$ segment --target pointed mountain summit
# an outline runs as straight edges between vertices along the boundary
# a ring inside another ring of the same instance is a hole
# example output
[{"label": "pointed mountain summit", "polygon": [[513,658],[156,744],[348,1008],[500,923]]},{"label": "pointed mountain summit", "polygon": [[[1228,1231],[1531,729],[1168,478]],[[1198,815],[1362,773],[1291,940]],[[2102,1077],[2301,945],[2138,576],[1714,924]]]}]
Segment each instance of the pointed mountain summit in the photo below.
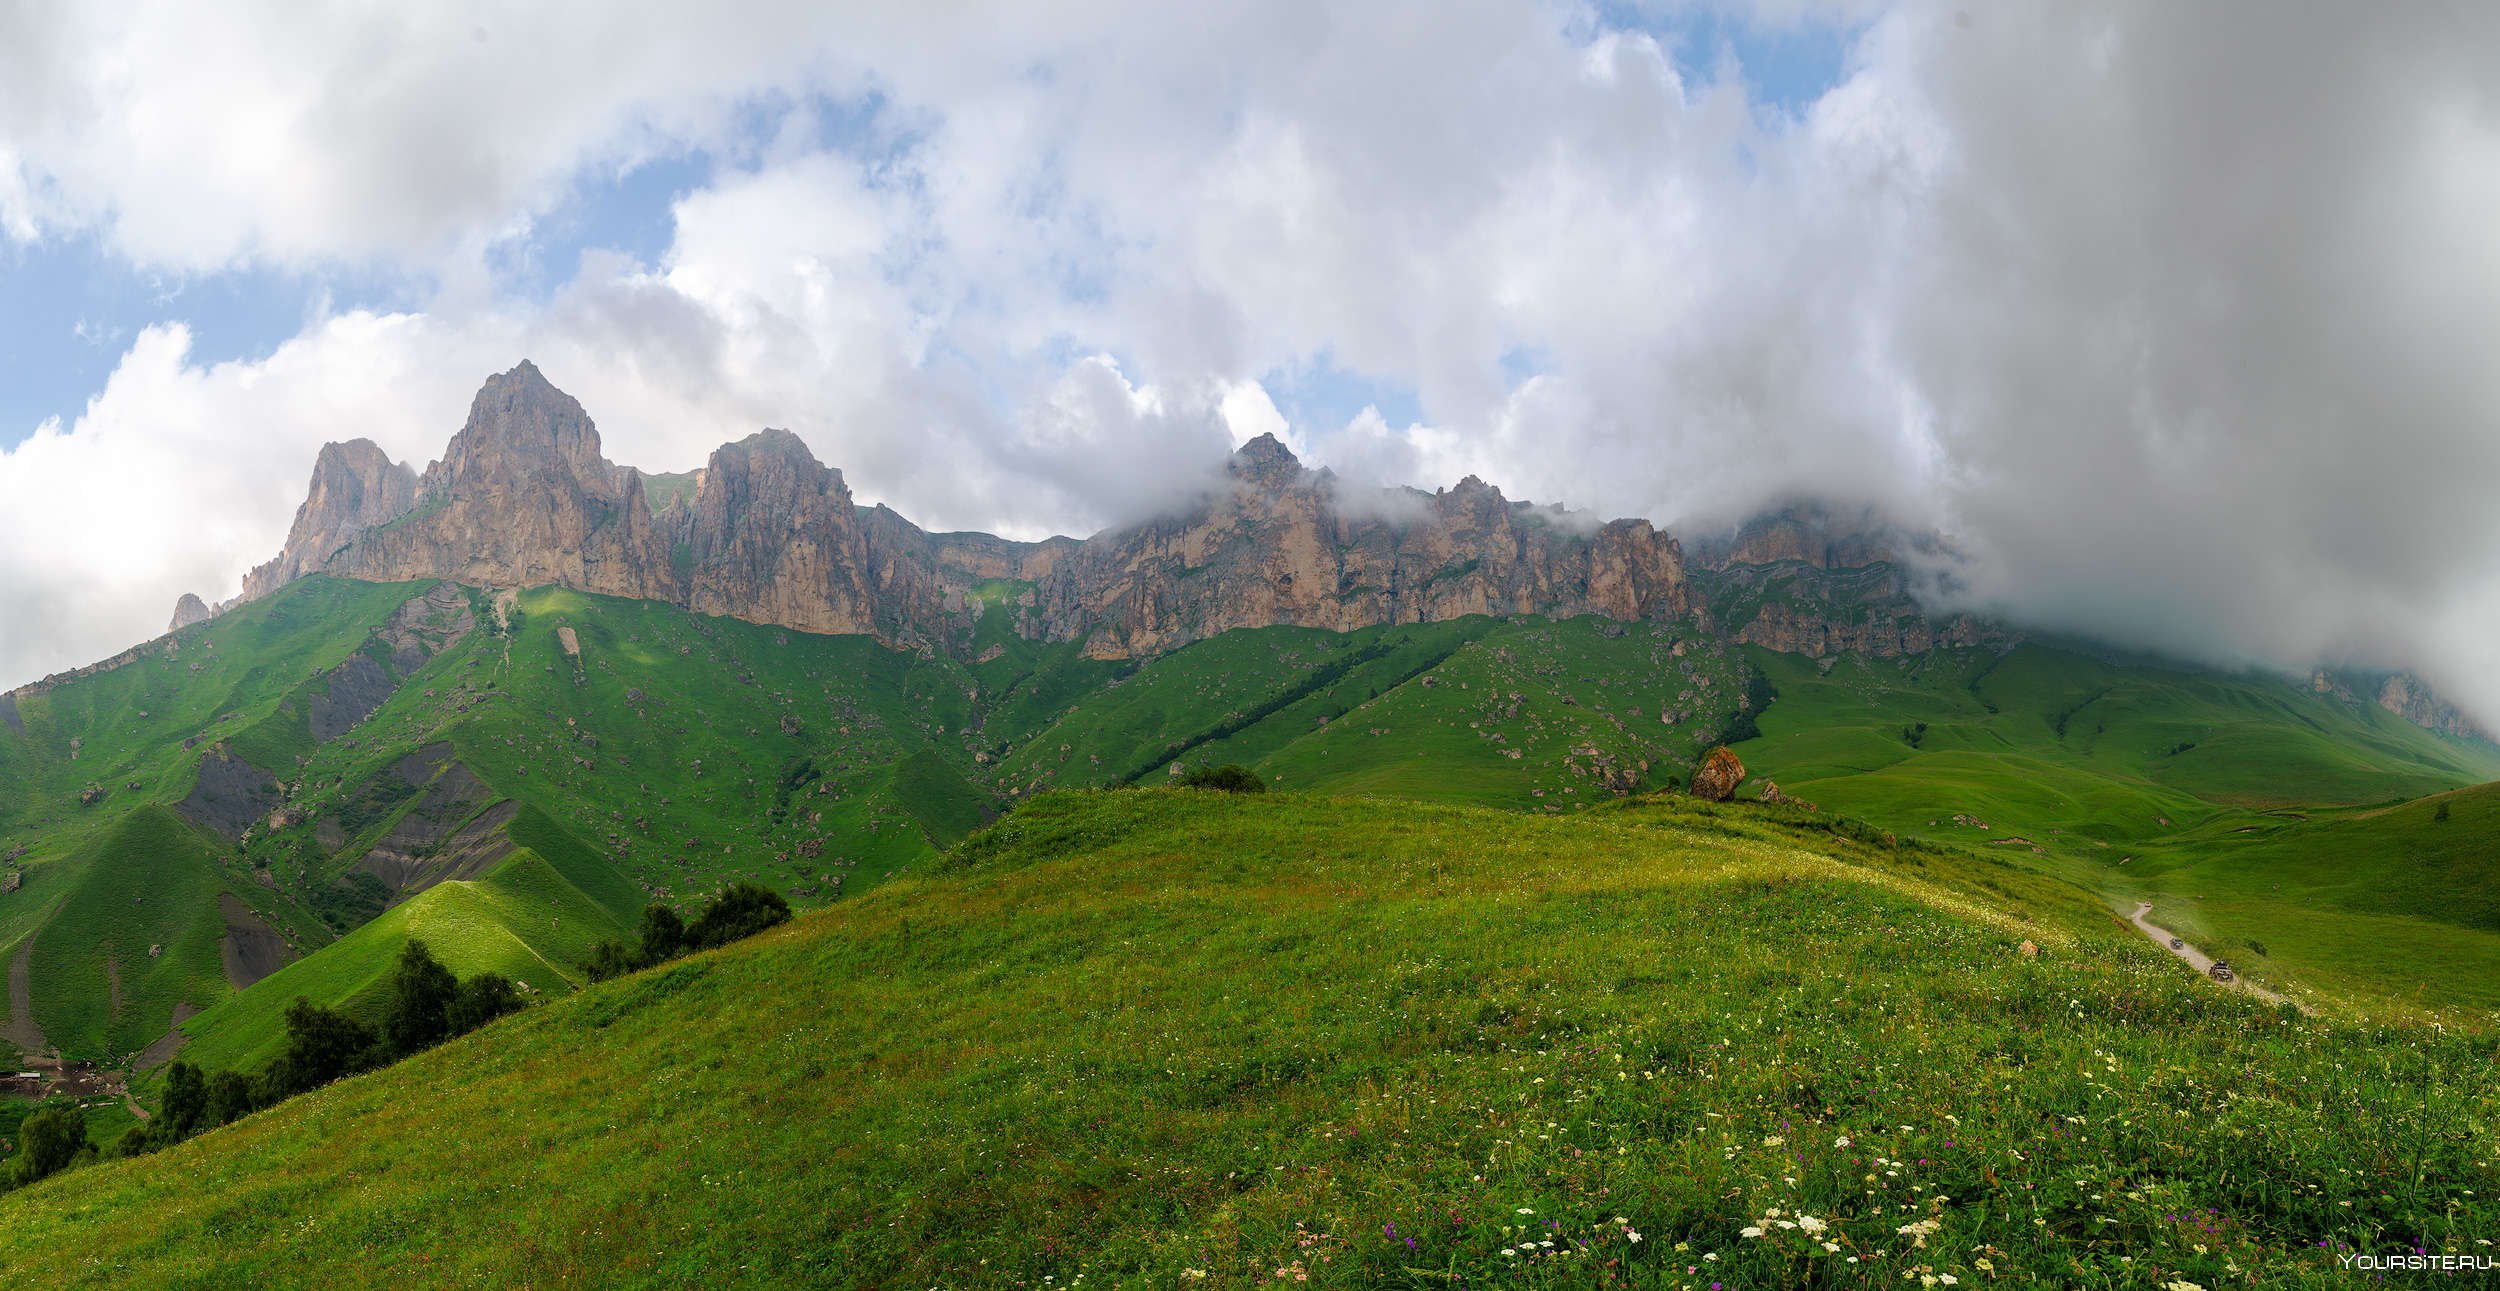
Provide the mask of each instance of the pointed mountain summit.
[{"label": "pointed mountain summit", "polygon": [[362,533],[403,515],[416,505],[420,478],[409,466],[392,462],[380,447],[366,438],[325,444],[316,458],[309,487],[280,555],[246,575],[240,600],[256,600],[299,577],[322,568],[333,554]]},{"label": "pointed mountain summit", "polygon": [[194,593],[184,593],[178,599],[167,629],[170,633],[212,617],[215,611]]},{"label": "pointed mountain summit", "polygon": [[554,584],[623,596],[676,601],[667,541],[653,525],[637,473],[603,459],[597,429],[579,403],[549,384],[535,366],[526,362],[487,381],[474,400],[468,420],[424,477],[414,507],[393,524],[367,529],[326,562],[328,572],[377,581],[398,581],[432,576],[503,588]]},{"label": "pointed mountain summit", "polygon": [[580,403],[548,382],[535,365],[525,360],[512,370],[489,378],[474,398],[468,420],[450,442],[441,461],[428,468],[423,491],[430,496],[466,485],[487,487],[561,466],[584,485],[605,493],[615,487],[618,470],[603,459],[598,429]]},{"label": "pointed mountain summit", "polygon": [[1292,484],[1306,473],[1299,460],[1279,438],[1271,433],[1263,433],[1236,448],[1227,464],[1227,471],[1230,476],[1273,488]]}]

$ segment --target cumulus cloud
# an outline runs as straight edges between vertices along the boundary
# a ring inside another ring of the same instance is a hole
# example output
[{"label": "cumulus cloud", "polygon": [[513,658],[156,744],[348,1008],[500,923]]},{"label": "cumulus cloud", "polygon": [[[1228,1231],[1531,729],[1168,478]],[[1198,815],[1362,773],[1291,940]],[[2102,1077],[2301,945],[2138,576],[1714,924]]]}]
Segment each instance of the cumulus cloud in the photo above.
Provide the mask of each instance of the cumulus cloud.
[{"label": "cumulus cloud", "polygon": [[[2500,470],[2500,370],[2481,353],[2500,326],[2500,70],[2500,19],[2475,8],[2363,11],[2232,4],[1774,6],[1753,21],[1836,26],[1850,42],[1838,83],[1793,113],[1760,102],[1741,63],[1594,9],[1511,0],[1369,5],[1221,2],[1178,10],[1120,3],[862,9],[743,0],[699,19],[675,8],[396,8],[28,9],[0,20],[0,229],[21,242],[89,230],[148,266],[378,263],[445,282],[442,298],[404,315],[325,318],[262,363],[187,365],[174,328],[144,334],[88,414],[0,457],[0,497],[41,499],[93,488],[90,510],[0,525],[0,592],[15,606],[83,587],[77,635],[0,639],[0,675],[75,663],[142,635],[183,587],[223,588],[274,545],[317,440],[371,432],[405,456],[434,452],[478,379],[527,353],[593,410],[617,459],[669,470],[766,423],[798,430],[866,496],[937,526],[1073,532],[1145,516],[1200,487],[1229,445],[1270,432],[1360,487],[1484,476],[1518,497],[1703,526],[1800,492],[1944,527],[1966,555],[1965,596],[2010,617],[2233,662],[2414,664],[2499,717],[2500,515],[2478,493]],[[650,263],[596,253],[548,300],[509,298],[475,276],[590,178],[697,148],[725,162],[675,206],[672,244]],[[145,457],[183,497],[189,528],[232,536],[165,555],[140,517],[82,583],[32,570],[41,523],[98,531],[174,495],[104,489],[117,465]],[[1292,423],[1259,382],[1320,364],[1413,391],[1422,422]]]}]

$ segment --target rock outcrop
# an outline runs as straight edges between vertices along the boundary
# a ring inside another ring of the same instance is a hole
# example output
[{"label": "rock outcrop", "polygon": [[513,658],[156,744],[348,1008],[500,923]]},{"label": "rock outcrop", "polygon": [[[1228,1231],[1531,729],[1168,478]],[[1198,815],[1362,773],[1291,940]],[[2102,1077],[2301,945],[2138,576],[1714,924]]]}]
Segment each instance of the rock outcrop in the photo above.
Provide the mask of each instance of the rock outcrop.
[{"label": "rock outcrop", "polygon": [[858,508],[840,472],[821,464],[796,435],[772,429],[716,450],[683,499],[655,511],[639,472],[607,462],[589,415],[527,363],[487,381],[443,457],[403,494],[398,471],[369,444],[325,448],[288,549],[246,583],[249,598],[313,569],[380,582],[434,577],[499,588],[555,584],[821,633],[871,634],[901,648],[945,648],[977,619],[994,584],[1018,584],[1007,607],[1025,637],[1083,642],[1094,658],[1149,655],[1236,627],[1288,624],[1338,629],[1486,614],[1603,614],[1625,619],[1680,616],[1690,608],[1677,541],[1639,520],[1592,526],[1560,512],[1511,502],[1475,478],[1433,495],[1409,489],[1347,499],[1330,473],[1307,471],[1274,437],[1260,437],[1235,454],[1222,487],[1179,515],[1088,539],[1019,543],[979,534],[929,534],[887,508]]},{"label": "rock outcrop", "polygon": [[1710,749],[1697,767],[1690,782],[1690,791],[1693,796],[1709,801],[1722,802],[1730,800],[1747,773],[1739,756],[1723,745]]},{"label": "rock outcrop", "polygon": [[667,544],[643,498],[639,474],[602,458],[597,430],[579,403],[550,385],[534,366],[526,363],[488,380],[474,400],[468,421],[418,483],[414,506],[391,523],[365,529],[319,567],[333,573],[380,582],[436,577],[497,587],[559,585],[615,595],[677,601]]},{"label": "rock outcrop", "polygon": [[2411,672],[2380,673],[2319,669],[2311,675],[2312,690],[2357,706],[2369,704],[2430,730],[2456,738],[2491,742],[2492,734]]},{"label": "rock outcrop", "polygon": [[1472,614],[1604,615],[1624,619],[1681,616],[1688,608],[1682,557],[1674,539],[1637,520],[1590,527],[1558,512],[1507,501],[1498,490],[1472,477],[1435,494],[1399,489],[1380,497],[1344,497],[1332,473],[1307,471],[1273,436],[1263,436],[1239,449],[1229,464],[1226,484],[1206,505],[1187,514],[1096,537],[1053,559],[1035,589],[1028,634],[1052,640],[1086,639],[1086,653],[1098,657],[1146,656],[1237,627],[1289,624],[1343,631],[1383,623],[1440,621]]},{"label": "rock outcrop", "polygon": [[1728,532],[1691,535],[1696,595],[1721,629],[1743,643],[1817,658],[1847,652],[1893,657],[1955,647],[2010,648],[2020,635],[1974,615],[1933,615],[1912,590],[1913,559],[1926,563],[1950,561],[1949,549],[1936,534],[1909,532],[1866,510],[1849,519],[1820,504],[1798,503],[1767,512]]},{"label": "rock outcrop", "polygon": [[1820,569],[1847,569],[1900,562],[1905,553],[1931,551],[1940,545],[1932,535],[1914,535],[1894,526],[1869,509],[1848,515],[1820,502],[1793,502],[1756,515],[1729,531],[1688,533],[1683,536],[1695,567],[1715,570],[1734,565],[1766,565],[1792,562]]},{"label": "rock outcrop", "polygon": [[214,611],[197,594],[185,593],[178,600],[169,623],[168,632],[176,631],[212,617]]},{"label": "rock outcrop", "polygon": [[418,476],[408,465],[392,463],[383,450],[367,439],[325,445],[317,456],[307,496],[299,509],[281,554],[246,575],[240,600],[256,600],[303,575],[320,569],[343,547],[362,534],[406,514],[417,502]]}]

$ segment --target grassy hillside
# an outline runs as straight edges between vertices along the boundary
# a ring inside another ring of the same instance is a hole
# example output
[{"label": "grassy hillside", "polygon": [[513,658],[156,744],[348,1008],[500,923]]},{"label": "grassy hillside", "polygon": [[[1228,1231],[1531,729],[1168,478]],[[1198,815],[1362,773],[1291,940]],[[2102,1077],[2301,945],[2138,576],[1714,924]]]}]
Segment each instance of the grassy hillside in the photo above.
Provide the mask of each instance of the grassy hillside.
[{"label": "grassy hillside", "polygon": [[46,1284],[1044,1285],[1446,1285],[1453,1282],[1898,1286],[1949,1274],[1965,1285],[2302,1285],[2340,1279],[2336,1249],[2469,1251],[2493,1223],[2490,1137],[2500,1094],[2488,1036],[2299,1020],[2211,988],[2111,923],[2095,902],[1983,855],[1853,844],[1794,812],[1643,800],[1552,818],[1414,804],[1150,791],[1040,799],[963,845],[937,875],[899,880],[746,945],[582,991],[389,1070],[307,1096],[154,1157],[75,1173],[0,1200],[0,1281]]},{"label": "grassy hillside", "polygon": [[2155,903],[2177,926],[2228,952],[2236,963],[2358,998],[2500,1013],[2500,797],[2500,784],[2489,784],[2382,807],[2272,814],[2251,822],[2221,822],[2151,849],[2127,867],[2112,890]]},{"label": "grassy hillside", "polygon": [[512,853],[481,879],[452,881],[427,889],[346,935],[319,955],[295,963],[180,1026],[190,1040],[180,1056],[208,1070],[259,1070],[281,1050],[285,1039],[284,1009],[299,996],[379,1024],[381,990],[407,939],[422,939],[437,959],[461,979],[491,971],[521,983],[526,994],[541,997],[566,994],[587,979],[580,969],[598,940],[628,935],[640,907],[602,905],[531,850]]},{"label": "grassy hillside", "polygon": [[2356,708],[2273,679],[2183,672],[2151,665],[2125,667],[2050,646],[2025,645],[2006,653],[1949,650],[1891,660],[1850,656],[1824,661],[1751,650],[1749,657],[1779,691],[1754,740],[1735,746],[1751,768],[1803,796],[1906,829],[1950,828],[1957,813],[1985,821],[1993,834],[2022,833],[2045,848],[2073,850],[2137,843],[2222,817],[2283,806],[2384,802],[2500,777],[2500,751],[2443,739],[2374,708]]},{"label": "grassy hillside", "polygon": [[2500,918],[2487,863],[2500,823],[2483,809],[2493,789],[2461,795],[2447,830],[2433,828],[2436,798],[2395,806],[2405,799],[2500,777],[2500,751],[2428,733],[2376,708],[2356,707],[2274,679],[2193,673],[2146,664],[2124,665],[2041,645],[2005,653],[1962,651],[1888,660],[1846,657],[1826,663],[1757,651],[1751,658],[1779,691],[1754,740],[1735,746],[1755,775],[1777,779],[1785,792],[1898,829],[1994,850],[2103,894],[2118,909],[2151,899],[2164,926],[2211,943],[2251,974],[2285,989],[2312,988],[2366,1007],[2398,1002],[2487,1012],[2500,1007]]},{"label": "grassy hillside", "polygon": [[[297,954],[369,927],[338,968],[301,970],[333,995],[388,958],[405,921],[368,922],[439,883],[481,883],[514,848],[532,852],[608,919],[628,920],[644,900],[690,903],[736,878],[766,883],[806,908],[861,891],[926,861],[1020,796],[1047,789],[1164,782],[1174,763],[1244,763],[1273,787],[1571,814],[1679,779],[1709,744],[1757,729],[1739,751],[1789,792],[1903,832],[1960,839],[2120,901],[2203,899],[2204,888],[2153,886],[2139,876],[2297,810],[2382,803],[2500,776],[2500,756],[2277,681],[2186,672],[2047,648],[1816,661],[1737,648],[1693,624],[1480,617],[1337,634],[1290,627],[1231,632],[1142,663],[1085,660],[1081,643],[1026,642],[1009,631],[1012,581],[975,589],[985,612],[950,649],[898,650],[551,588],[504,593],[316,579],[143,647],[121,665],[18,700],[0,724],[0,767],[23,771],[1,800],[0,866],[23,877],[0,897],[0,967],[25,962],[25,990],[0,997],[0,1042],[57,1045],[73,1057],[122,1058],[197,1009],[184,1032],[209,1053],[265,1052],[274,997],[227,1009],[229,914],[239,908]],[[2354,878],[2344,886],[2397,893],[2377,904],[2255,905],[2291,947],[2358,948],[2260,965],[2287,979],[2314,963],[2354,989],[2409,997],[2421,982],[2365,950],[2387,927],[2333,920],[2411,918],[2436,885]],[[2476,1006],[2487,928],[2441,920],[2428,1001]],[[475,935],[573,977],[583,943],[526,920]],[[2191,927],[2265,943],[2270,925],[2206,901],[2179,911]]]}]

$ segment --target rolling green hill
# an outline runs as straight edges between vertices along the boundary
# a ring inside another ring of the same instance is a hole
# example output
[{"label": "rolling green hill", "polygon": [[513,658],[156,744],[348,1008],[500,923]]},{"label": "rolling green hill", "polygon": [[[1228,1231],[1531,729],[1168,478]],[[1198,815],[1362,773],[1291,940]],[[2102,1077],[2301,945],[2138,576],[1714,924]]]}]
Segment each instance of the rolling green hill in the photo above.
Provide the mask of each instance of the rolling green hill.
[{"label": "rolling green hill", "polygon": [[[2315,967],[2338,994],[2482,1007],[2486,926],[2434,919],[2439,962],[2416,974],[2356,947],[2388,927],[2336,921],[2415,918],[2437,885],[2351,871],[2342,887],[2383,898],[2222,906],[2216,878],[2186,863],[2280,824],[2279,813],[2378,804],[2500,777],[2500,755],[2271,678],[2220,676],[2042,646],[1819,661],[1733,646],[1695,624],[1479,617],[1336,634],[1296,627],[1232,631],[1141,663],[1085,659],[1081,643],[1035,644],[1011,632],[1012,581],[978,589],[983,614],[956,649],[905,651],[558,589],[510,593],[313,578],[16,701],[0,730],[0,766],[20,776],[0,801],[0,854],[19,887],[0,893],[0,960],[17,969],[0,1010],[0,1043],[115,1061],[147,1049],[175,1023],[201,1054],[263,1054],[289,991],[353,1007],[419,914],[457,908],[472,962],[542,965],[514,975],[556,992],[578,978],[588,925],[630,923],[643,901],[693,901],[733,878],[762,881],[807,908],[922,864],[1021,796],[1052,788],[1164,783],[1175,765],[1243,763],[1274,787],[1568,814],[1681,780],[1700,751],[1731,735],[1759,779],[1891,830],[1983,846],[2117,903],[2154,898],[2200,933],[2286,948],[2255,971],[2286,983]],[[481,899],[524,851],[562,877],[565,911]],[[301,956],[280,983],[236,989]]]},{"label": "rolling green hill", "polygon": [[2484,1015],[2500,1007],[2500,929],[2469,915],[2491,907],[2487,865],[2500,825],[2471,810],[2447,833],[2428,830],[2436,800],[2405,801],[2500,777],[2500,749],[2432,734],[2377,709],[2351,705],[2272,678],[2190,672],[2148,663],[2119,664],[2072,650],[2029,644],[2009,652],[1943,651],[1901,659],[1840,658],[1826,663],[1757,651],[1751,657],[1778,691],[1755,739],[1735,746],[1755,774],[1777,780],[1785,793],[1900,830],[1992,850],[2101,894],[2119,911],[2151,900],[2165,925],[2232,959],[2244,973],[2324,1007],[2463,1009]]},{"label": "rolling green hill", "polygon": [[382,1072],[346,1081],[151,1157],[78,1171],[0,1199],[0,1279],[14,1284],[979,1285],[1566,1284],[1907,1286],[1950,1275],[1961,1285],[2314,1285],[2342,1279],[2337,1250],[2471,1252],[2494,1218],[2490,1133],[2500,1097],[2488,1036],[2298,1019],[2199,983],[2071,887],[1981,853],[1853,842],[1802,810],[1641,798],[1555,818],[1387,801],[1149,791],[1043,797],[960,846],[933,874],[901,878],[750,943],[580,991]]}]

